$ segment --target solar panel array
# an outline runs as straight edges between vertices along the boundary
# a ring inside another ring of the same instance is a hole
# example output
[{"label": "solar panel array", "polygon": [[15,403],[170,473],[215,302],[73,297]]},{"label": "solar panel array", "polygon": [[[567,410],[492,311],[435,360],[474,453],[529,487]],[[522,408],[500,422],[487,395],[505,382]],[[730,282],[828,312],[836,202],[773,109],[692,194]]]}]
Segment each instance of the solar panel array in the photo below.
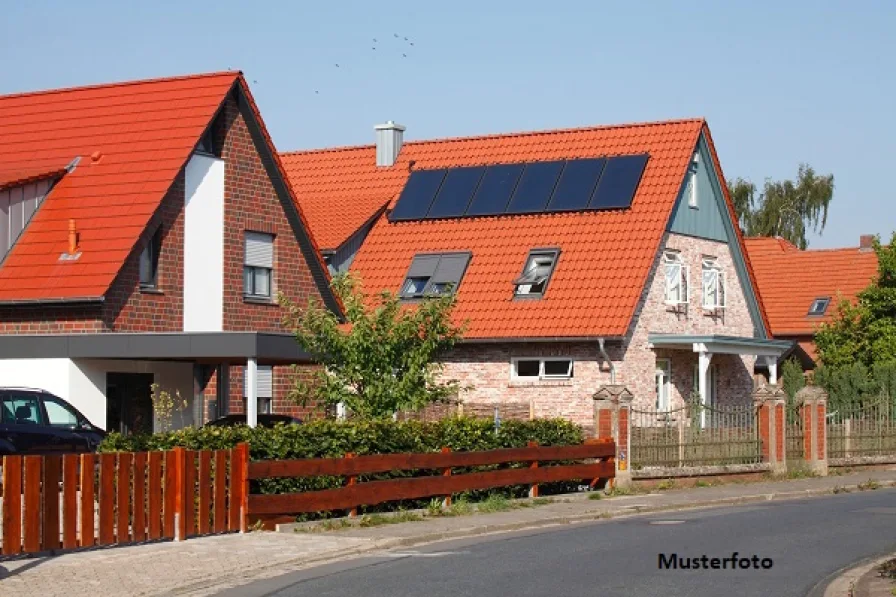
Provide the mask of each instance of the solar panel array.
[{"label": "solar panel array", "polygon": [[624,209],[630,206],[648,160],[647,154],[567,160],[413,171],[389,217],[389,221],[402,221],[480,216],[616,209]]}]

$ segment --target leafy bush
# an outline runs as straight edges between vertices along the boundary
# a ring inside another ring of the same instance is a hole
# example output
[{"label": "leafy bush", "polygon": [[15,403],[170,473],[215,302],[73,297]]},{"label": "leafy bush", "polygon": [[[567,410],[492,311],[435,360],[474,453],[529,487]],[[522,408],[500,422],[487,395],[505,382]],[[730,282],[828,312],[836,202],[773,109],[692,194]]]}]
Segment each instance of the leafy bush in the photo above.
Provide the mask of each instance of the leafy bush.
[{"label": "leafy bush", "polygon": [[[190,428],[160,434],[124,436],[111,432],[98,448],[100,452],[166,450],[178,446],[193,450],[206,449],[229,449],[241,442],[249,442],[251,460],[341,457],[350,452],[358,455],[414,452],[418,453],[437,452],[446,446],[454,451],[475,451],[526,446],[530,440],[544,446],[581,444],[584,439],[581,427],[562,419],[538,419],[530,421],[505,421],[496,432],[492,420],[466,417],[455,417],[433,422],[381,420],[359,421],[318,420],[299,425],[278,425],[273,428],[250,428],[246,426]],[[302,478],[266,479],[253,481],[251,492],[256,493],[282,493],[317,490],[343,486],[344,480],[337,477],[308,477]],[[359,476],[358,481],[433,474],[433,471],[405,471],[375,475]],[[363,511],[374,511],[399,507],[426,507],[426,501],[410,501],[383,507],[367,508]],[[569,490],[571,484],[547,484],[542,486],[543,493]],[[528,487],[506,487],[501,493],[509,497],[523,495]],[[455,470],[455,474],[499,468],[490,466]],[[471,492],[466,497],[477,498],[481,492]]]}]

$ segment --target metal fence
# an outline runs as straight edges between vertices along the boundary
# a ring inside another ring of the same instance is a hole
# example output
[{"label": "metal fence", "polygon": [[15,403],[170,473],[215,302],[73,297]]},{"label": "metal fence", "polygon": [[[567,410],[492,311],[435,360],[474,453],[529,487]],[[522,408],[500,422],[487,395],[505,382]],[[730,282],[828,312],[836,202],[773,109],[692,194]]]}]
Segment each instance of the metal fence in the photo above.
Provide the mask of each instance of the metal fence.
[{"label": "metal fence", "polygon": [[687,405],[676,410],[632,409],[631,432],[631,463],[634,468],[705,466],[760,463],[761,459],[761,443],[756,422],[756,409],[753,405],[709,407],[697,403]]},{"label": "metal fence", "polygon": [[872,403],[843,406],[832,410],[827,417],[828,458],[830,459],[896,455],[896,405],[890,400],[881,399]]},{"label": "metal fence", "polygon": [[789,404],[786,408],[785,449],[786,459],[790,461],[803,461],[805,454],[804,424],[801,408]]}]

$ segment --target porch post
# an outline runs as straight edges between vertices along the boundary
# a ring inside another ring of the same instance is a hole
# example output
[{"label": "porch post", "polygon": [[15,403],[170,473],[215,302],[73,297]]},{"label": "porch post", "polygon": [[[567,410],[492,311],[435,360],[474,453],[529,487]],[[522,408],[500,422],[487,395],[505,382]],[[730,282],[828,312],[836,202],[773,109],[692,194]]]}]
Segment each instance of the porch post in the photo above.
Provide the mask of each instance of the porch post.
[{"label": "porch post", "polygon": [[631,449],[631,433],[630,429],[632,394],[625,386],[618,384],[603,385],[593,396],[595,407],[595,432],[598,438],[611,437],[616,444],[615,473],[614,485],[622,487],[630,485],[632,481],[630,466]]},{"label": "porch post", "polygon": [[248,358],[247,374],[247,402],[246,407],[247,425],[253,428],[257,426],[257,407],[258,385],[257,358]]},{"label": "porch post", "polygon": [[769,384],[773,385],[777,385],[777,357],[771,356],[765,356],[766,363],[769,371]]},{"label": "porch post", "polygon": [[[695,348],[698,352],[698,389],[700,396],[701,404],[706,408],[708,399],[707,382],[707,376],[712,356],[712,353],[707,351],[705,345],[695,345]],[[701,427],[705,427],[706,423],[706,413],[705,408],[701,410]]]}]

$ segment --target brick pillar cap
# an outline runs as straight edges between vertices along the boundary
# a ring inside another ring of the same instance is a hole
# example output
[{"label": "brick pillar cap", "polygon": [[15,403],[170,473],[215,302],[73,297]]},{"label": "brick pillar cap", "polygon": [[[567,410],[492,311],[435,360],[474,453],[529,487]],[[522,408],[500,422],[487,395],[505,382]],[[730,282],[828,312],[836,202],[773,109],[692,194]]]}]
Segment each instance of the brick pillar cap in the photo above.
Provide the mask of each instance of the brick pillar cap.
[{"label": "brick pillar cap", "polygon": [[776,385],[773,386],[763,382],[761,385],[754,390],[752,395],[754,403],[761,403],[767,400],[786,399],[786,394],[782,388]]},{"label": "brick pillar cap", "polygon": [[822,387],[809,385],[804,387],[798,391],[795,396],[795,403],[798,405],[802,404],[808,401],[826,401],[828,396],[827,392]]},{"label": "brick pillar cap", "polygon": [[633,399],[633,395],[623,384],[608,384],[600,387],[593,396],[594,401],[595,400],[630,401]]}]

